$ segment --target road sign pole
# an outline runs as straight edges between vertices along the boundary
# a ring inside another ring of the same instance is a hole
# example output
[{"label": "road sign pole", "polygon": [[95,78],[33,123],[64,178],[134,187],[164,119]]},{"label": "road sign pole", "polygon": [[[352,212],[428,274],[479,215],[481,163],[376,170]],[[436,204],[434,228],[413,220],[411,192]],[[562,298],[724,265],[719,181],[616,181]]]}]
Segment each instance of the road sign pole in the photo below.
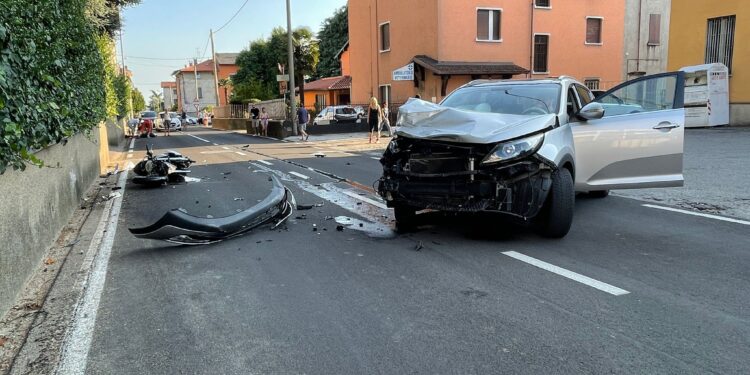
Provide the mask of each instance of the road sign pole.
[{"label": "road sign pole", "polygon": [[291,22],[291,13],[290,0],[286,0],[288,45],[288,58],[290,82],[288,89],[290,92],[290,119],[292,123],[293,133],[294,136],[298,135],[298,131],[297,126],[294,125],[294,120],[297,112],[296,105],[295,81],[294,76],[295,72],[294,65],[294,50],[292,33]]}]

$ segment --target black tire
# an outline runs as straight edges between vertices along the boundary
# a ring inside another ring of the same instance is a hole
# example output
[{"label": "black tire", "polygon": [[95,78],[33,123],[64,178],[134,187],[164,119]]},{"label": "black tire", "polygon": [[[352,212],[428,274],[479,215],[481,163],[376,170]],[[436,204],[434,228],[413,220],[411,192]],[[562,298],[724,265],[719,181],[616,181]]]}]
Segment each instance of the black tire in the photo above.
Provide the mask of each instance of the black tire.
[{"label": "black tire", "polygon": [[588,192],[588,196],[592,198],[604,198],[608,196],[609,194],[609,190],[599,190],[597,191],[592,191]]},{"label": "black tire", "polygon": [[574,183],[571,173],[567,169],[562,168],[552,174],[552,184],[546,202],[545,206],[542,211],[534,220],[537,233],[544,237],[553,238],[563,238],[569,231],[572,224],[575,200]]},{"label": "black tire", "polygon": [[397,229],[401,230],[405,230],[412,229],[416,226],[416,209],[407,205],[396,205],[394,208],[394,217],[395,215]]}]

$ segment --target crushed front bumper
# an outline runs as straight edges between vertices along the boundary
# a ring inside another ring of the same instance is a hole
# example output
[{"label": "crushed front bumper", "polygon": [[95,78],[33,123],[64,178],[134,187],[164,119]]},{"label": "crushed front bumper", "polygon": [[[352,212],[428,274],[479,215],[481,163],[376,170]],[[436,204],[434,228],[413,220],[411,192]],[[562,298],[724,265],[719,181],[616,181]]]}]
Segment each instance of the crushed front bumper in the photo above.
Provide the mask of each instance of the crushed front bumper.
[{"label": "crushed front bumper", "polygon": [[431,209],[443,211],[469,212],[488,211],[507,214],[524,219],[533,218],[542,209],[551,185],[551,175],[556,167],[544,159],[535,155],[505,163],[481,166],[480,162],[491,149],[486,145],[459,145],[442,142],[432,142],[421,140],[401,140],[398,147],[389,147],[381,160],[385,171],[378,184],[378,192],[385,200],[389,207],[408,206],[417,209]]}]

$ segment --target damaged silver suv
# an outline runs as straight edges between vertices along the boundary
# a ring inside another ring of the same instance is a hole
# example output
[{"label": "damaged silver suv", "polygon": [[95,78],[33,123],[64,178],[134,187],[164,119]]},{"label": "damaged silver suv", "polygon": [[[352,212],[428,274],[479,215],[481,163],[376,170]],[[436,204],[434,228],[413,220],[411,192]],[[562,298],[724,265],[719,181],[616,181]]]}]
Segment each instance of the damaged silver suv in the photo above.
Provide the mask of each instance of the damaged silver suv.
[{"label": "damaged silver suv", "polygon": [[539,80],[481,80],[471,82],[455,90],[439,104],[411,99],[399,109],[397,136],[388,146],[382,158],[383,174],[378,183],[378,192],[394,210],[399,228],[414,225],[417,212],[424,209],[460,212],[490,211],[508,215],[533,225],[542,236],[560,238],[568,233],[572,223],[576,191],[603,198],[612,189],[683,186],[682,164],[684,119],[683,99],[684,79],[681,71],[647,76],[621,84],[597,98],[582,84],[570,77]]}]

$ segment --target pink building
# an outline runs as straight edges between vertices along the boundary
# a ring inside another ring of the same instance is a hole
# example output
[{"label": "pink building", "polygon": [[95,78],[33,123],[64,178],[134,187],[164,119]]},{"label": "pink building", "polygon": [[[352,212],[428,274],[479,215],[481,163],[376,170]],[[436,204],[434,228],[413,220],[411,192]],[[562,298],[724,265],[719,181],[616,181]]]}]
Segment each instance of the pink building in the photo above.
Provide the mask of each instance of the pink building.
[{"label": "pink building", "polygon": [[[351,97],[353,103],[366,103],[369,97],[376,96],[381,102],[400,103],[417,94],[424,99],[438,101],[454,89],[471,80],[485,78],[540,78],[563,75],[573,76],[594,89],[606,89],[621,81],[622,76],[625,0],[367,0],[349,1],[350,64],[352,80]],[[393,71],[414,66],[412,80],[393,80]]]}]

